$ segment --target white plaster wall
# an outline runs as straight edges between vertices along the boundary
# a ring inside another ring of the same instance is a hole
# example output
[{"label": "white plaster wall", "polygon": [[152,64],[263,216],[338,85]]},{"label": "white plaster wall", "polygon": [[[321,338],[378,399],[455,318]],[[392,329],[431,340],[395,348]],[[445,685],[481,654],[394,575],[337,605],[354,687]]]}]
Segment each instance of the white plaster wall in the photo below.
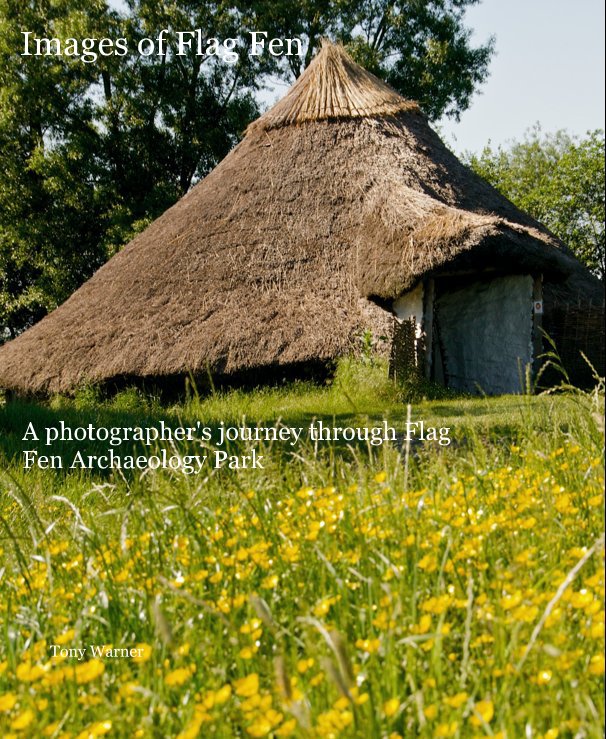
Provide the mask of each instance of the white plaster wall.
[{"label": "white plaster wall", "polygon": [[532,361],[532,296],[533,280],[529,275],[502,277],[480,282],[440,295],[436,307],[448,386],[465,391],[478,392],[478,388],[489,394],[518,393],[523,390],[525,366]]},{"label": "white plaster wall", "polygon": [[415,321],[416,331],[416,338],[420,339],[422,335],[423,325],[423,300],[424,296],[423,283],[420,283],[415,289],[401,296],[394,301],[392,308],[397,318],[402,321],[411,319]]}]

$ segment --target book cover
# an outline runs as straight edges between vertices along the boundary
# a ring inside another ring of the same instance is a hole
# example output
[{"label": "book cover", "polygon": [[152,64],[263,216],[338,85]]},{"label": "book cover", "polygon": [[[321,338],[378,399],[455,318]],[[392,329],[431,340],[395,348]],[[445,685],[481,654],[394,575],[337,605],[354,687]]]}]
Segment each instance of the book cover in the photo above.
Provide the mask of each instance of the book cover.
[{"label": "book cover", "polygon": [[599,70],[604,51],[603,8],[589,1],[574,15],[558,6],[462,2],[216,3],[164,0],[0,2],[0,736],[75,739],[98,737],[485,737],[549,739],[604,735],[604,137]]}]

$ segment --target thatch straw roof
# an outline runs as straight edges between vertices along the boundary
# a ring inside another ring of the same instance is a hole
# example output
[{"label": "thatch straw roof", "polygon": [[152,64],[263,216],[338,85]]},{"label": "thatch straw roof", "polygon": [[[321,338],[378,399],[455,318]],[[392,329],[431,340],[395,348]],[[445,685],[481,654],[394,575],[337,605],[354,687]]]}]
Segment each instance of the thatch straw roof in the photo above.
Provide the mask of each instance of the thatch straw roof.
[{"label": "thatch straw roof", "polygon": [[542,272],[557,279],[571,276],[582,284],[588,274],[559,241],[459,162],[430,127],[418,108],[355,64],[340,47],[326,45],[283,100],[251,126],[242,142],[202,181],[116,255],[58,309],[0,350],[0,386],[28,392],[66,391],[79,384],[123,377],[163,377],[187,372],[229,374],[255,368],[331,359],[349,351],[365,327],[378,325],[386,314],[375,304],[398,296],[427,274],[441,270],[492,269]]},{"label": "thatch straw roof", "polygon": [[307,70],[295,83],[281,100],[249,127],[249,131],[261,128],[267,130],[289,125],[341,118],[387,117],[406,110],[419,111],[418,103],[404,98],[381,80],[355,63],[339,46],[325,43],[321,52]]}]

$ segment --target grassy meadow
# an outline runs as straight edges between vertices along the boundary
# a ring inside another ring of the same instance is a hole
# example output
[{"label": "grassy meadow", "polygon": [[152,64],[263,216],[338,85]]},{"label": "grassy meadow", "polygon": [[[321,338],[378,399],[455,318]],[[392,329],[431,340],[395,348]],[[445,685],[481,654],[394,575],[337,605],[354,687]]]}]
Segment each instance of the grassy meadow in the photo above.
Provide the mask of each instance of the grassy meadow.
[{"label": "grassy meadow", "polygon": [[[93,390],[39,404],[11,401],[0,405],[0,737],[180,737],[495,737],[545,739],[603,736],[604,626],[603,491],[603,393],[572,393],[494,398],[445,397],[411,403],[411,418],[451,429],[452,445],[305,443],[295,446],[261,443],[265,469],[211,470],[197,476],[162,470],[134,474],[22,469],[23,434],[30,421],[40,428],[54,424],[128,426],[165,421],[176,426],[199,419],[212,426],[224,421],[304,426],[317,417],[332,425],[378,425],[383,419],[402,430],[409,411],[401,393],[388,382],[383,364],[343,362],[331,385],[294,384],[275,389],[218,393],[170,406],[129,389],[106,401]],[[94,656],[87,645],[137,649],[134,657]],[[84,659],[61,656],[60,649],[88,648]],[[107,444],[92,444],[87,452],[103,451]],[[66,455],[83,446],[65,444]],[[182,443],[179,454],[193,451]]]}]

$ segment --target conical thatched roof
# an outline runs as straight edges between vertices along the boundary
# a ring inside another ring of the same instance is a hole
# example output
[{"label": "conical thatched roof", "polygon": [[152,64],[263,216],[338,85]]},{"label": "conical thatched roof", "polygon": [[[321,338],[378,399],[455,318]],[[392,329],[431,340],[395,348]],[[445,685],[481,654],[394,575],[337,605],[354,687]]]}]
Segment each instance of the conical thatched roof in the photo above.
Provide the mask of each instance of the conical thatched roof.
[{"label": "conical thatched roof", "polygon": [[442,269],[504,268],[509,271],[537,271],[558,278],[585,279],[586,271],[555,238],[460,163],[435,134],[417,108],[353,62],[341,47],[326,45],[283,100],[251,126],[242,142],[200,183],[117,254],[60,307],[29,330],[0,349],[0,386],[30,392],[66,391],[81,383],[124,377],[158,377],[193,372],[236,373],[248,369],[329,359],[349,351],[356,336],[386,315],[377,305],[414,286],[424,275]]},{"label": "conical thatched roof", "polygon": [[249,130],[260,128],[268,130],[289,125],[326,120],[393,116],[402,111],[419,110],[417,103],[404,98],[382,81],[355,63],[344,51],[342,47],[326,43],[307,70],[295,83],[281,100],[250,126]]}]

